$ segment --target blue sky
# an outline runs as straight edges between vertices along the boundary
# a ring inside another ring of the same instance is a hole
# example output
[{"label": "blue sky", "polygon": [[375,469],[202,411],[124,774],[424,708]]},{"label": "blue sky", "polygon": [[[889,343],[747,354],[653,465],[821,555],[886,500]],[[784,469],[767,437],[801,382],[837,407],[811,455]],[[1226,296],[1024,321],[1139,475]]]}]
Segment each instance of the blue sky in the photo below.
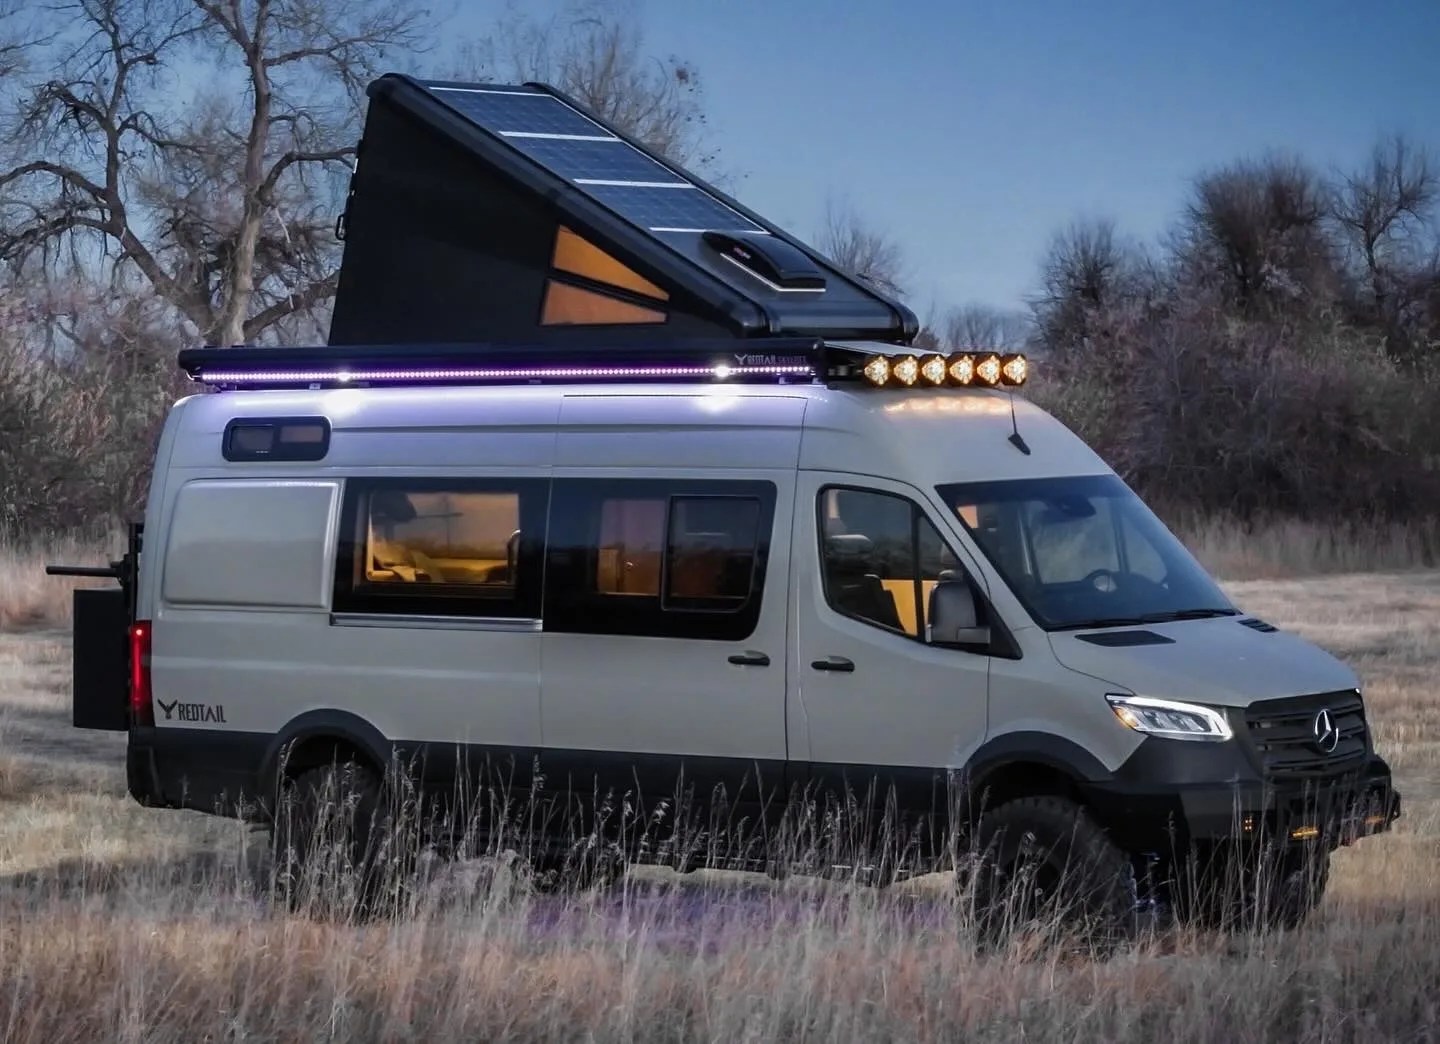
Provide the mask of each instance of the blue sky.
[{"label": "blue sky", "polygon": [[[1051,233],[1078,216],[1111,215],[1128,234],[1151,239],[1179,214],[1192,176],[1203,169],[1273,149],[1297,151],[1323,167],[1355,165],[1381,133],[1401,130],[1440,153],[1440,3],[1435,0],[1283,0],[1189,4],[1019,0],[1005,4],[911,0],[845,5],[808,0],[649,0],[638,7],[650,52],[687,58],[700,70],[715,144],[736,196],[804,239],[815,235],[828,199],[848,200],[870,222],[890,230],[907,251],[911,303],[919,310],[973,301],[1017,308],[1034,288],[1038,260]],[[451,27],[457,35],[481,35],[502,5],[496,0],[463,0]],[[531,0],[539,12],[555,5]]]}]

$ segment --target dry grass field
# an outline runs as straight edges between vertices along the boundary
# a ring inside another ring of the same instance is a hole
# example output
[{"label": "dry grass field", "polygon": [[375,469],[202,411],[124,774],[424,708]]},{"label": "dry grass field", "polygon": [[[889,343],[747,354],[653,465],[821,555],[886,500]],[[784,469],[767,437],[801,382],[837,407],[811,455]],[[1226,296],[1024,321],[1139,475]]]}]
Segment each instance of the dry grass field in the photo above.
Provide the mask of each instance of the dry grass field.
[{"label": "dry grass field", "polygon": [[[267,901],[266,835],[195,814],[142,810],[123,796],[123,737],[74,731],[68,725],[68,642],[57,592],[39,585],[0,636],[0,1039],[14,1043],[66,1041],[707,1040],[1413,1041],[1440,1037],[1440,573],[1418,572],[1232,582],[1228,586],[1244,607],[1317,641],[1355,664],[1364,677],[1378,745],[1395,767],[1408,804],[1395,833],[1337,852],[1332,887],[1322,911],[1301,931],[1257,938],[1166,932],[1102,961],[1037,953],[981,957],[966,943],[949,890],[917,884],[884,892],[795,879],[779,884],[748,875],[636,873],[610,892],[566,897],[534,895],[504,872],[458,867],[416,917],[350,928],[281,915]],[[14,575],[0,567],[0,614],[21,601]]]}]

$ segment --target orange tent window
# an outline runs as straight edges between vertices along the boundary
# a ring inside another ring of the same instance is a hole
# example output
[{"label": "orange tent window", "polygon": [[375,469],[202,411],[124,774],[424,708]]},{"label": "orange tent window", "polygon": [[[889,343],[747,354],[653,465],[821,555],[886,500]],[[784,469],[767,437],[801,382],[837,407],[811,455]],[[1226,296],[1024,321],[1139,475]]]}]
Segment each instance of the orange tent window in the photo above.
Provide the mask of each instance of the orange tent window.
[{"label": "orange tent window", "polygon": [[665,313],[551,280],[548,284],[542,314],[542,325],[588,325],[664,323]]},{"label": "orange tent window", "polygon": [[552,264],[558,270],[568,272],[599,282],[622,288],[658,300],[668,300],[667,293],[607,253],[601,250],[568,228],[560,226],[557,233]]}]

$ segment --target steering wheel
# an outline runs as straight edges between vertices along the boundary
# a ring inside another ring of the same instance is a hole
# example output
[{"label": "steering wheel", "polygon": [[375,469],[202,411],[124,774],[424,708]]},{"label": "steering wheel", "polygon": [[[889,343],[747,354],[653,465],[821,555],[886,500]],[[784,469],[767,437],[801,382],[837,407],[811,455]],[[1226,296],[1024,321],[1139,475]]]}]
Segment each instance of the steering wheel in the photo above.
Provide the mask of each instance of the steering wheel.
[{"label": "steering wheel", "polygon": [[1082,579],[1081,583],[1086,584],[1103,593],[1112,593],[1119,589],[1119,581],[1118,574],[1111,570],[1103,568],[1094,569]]}]

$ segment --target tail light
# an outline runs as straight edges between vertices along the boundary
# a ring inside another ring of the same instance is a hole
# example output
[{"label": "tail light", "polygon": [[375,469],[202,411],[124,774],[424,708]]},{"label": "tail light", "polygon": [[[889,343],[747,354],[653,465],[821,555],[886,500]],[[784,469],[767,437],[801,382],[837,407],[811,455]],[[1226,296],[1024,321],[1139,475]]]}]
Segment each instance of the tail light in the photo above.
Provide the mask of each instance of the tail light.
[{"label": "tail light", "polygon": [[135,726],[149,726],[154,724],[151,684],[151,640],[152,628],[149,620],[133,623],[129,630],[129,648],[130,670],[129,701],[131,724]]}]

